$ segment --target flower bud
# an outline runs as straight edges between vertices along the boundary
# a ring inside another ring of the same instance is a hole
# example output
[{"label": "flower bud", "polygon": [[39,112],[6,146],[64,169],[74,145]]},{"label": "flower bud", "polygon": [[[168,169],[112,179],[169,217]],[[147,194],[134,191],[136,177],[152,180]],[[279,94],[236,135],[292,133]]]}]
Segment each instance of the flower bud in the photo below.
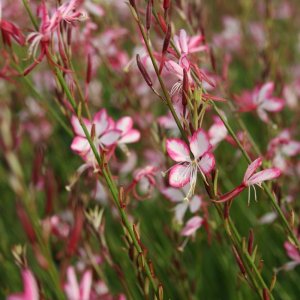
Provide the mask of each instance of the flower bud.
[{"label": "flower bud", "polygon": [[136,57],[138,67],[141,73],[144,78],[144,79],[148,85],[148,86],[152,87],[153,84],[152,83],[151,79],[144,66],[142,62],[141,61],[139,54],[137,54]]}]

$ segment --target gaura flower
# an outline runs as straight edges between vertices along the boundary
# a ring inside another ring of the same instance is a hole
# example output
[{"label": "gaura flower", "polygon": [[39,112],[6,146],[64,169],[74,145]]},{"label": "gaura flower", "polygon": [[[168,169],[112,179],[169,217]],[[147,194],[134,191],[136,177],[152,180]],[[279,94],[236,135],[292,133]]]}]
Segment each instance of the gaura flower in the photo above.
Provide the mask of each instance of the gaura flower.
[{"label": "gaura flower", "polygon": [[267,112],[280,112],[283,108],[285,103],[283,99],[272,96],[274,89],[274,82],[268,82],[260,87],[256,87],[253,91],[246,91],[240,96],[236,98],[239,103],[240,107],[240,111],[246,112],[256,110],[258,114],[262,121],[266,122],[270,121],[269,120]]},{"label": "gaura flower", "polygon": [[214,147],[215,147],[223,140],[227,138],[228,132],[224,124],[220,118],[218,117],[214,117],[214,122],[208,131],[208,135],[210,140],[211,145]]},{"label": "gaura flower", "polygon": [[200,216],[196,216],[194,217],[193,217],[189,220],[187,222],[184,228],[182,229],[181,234],[182,235],[187,237],[193,235],[197,230],[198,229],[202,226],[203,222],[203,218],[199,217]]},{"label": "gaura flower", "polygon": [[[101,109],[94,117],[92,123],[87,119],[81,118],[91,135],[92,127],[94,124],[94,132],[93,141],[95,146],[97,150],[109,150],[109,148],[116,144],[121,135],[121,131],[114,128],[114,122],[108,115],[105,109]],[[71,122],[76,136],[73,140],[71,145],[71,149],[82,157],[86,162],[96,163],[93,152],[82,128],[79,120],[76,116],[72,116]]]},{"label": "gaura flower", "polygon": [[92,272],[89,270],[85,271],[85,272],[82,277],[80,284],[78,284],[74,268],[72,267],[68,267],[67,272],[67,282],[64,287],[65,292],[67,296],[68,300],[85,300],[90,299],[91,288],[92,282]]},{"label": "gaura flower", "polygon": [[[194,192],[195,187],[197,179],[198,170],[205,179],[205,174],[208,174],[214,167],[215,163],[215,159],[211,151],[212,146],[209,141],[208,137],[206,133],[203,129],[198,129],[189,139],[189,147],[185,142],[180,139],[176,138],[167,139],[166,146],[167,152],[170,157],[177,163],[170,169],[169,180],[169,184],[173,187],[177,188],[181,188],[190,182],[190,189],[187,195],[188,199]],[[193,159],[190,155],[190,150],[193,155]]]},{"label": "gaura flower", "polygon": [[115,129],[120,131],[120,138],[118,141],[118,145],[137,142],[140,138],[140,132],[137,130],[133,128],[133,122],[132,118],[127,116],[128,117],[123,117],[117,121],[115,125]]},{"label": "gaura flower", "polygon": [[149,165],[145,167],[140,169],[137,169],[134,173],[132,182],[128,188],[128,190],[132,190],[134,197],[139,200],[143,200],[150,197],[154,187],[156,184],[156,180],[155,178],[157,170],[157,167]]},{"label": "gaura flower", "polygon": [[186,186],[182,189],[178,189],[170,187],[162,189],[162,194],[171,201],[175,203],[176,203],[175,209],[175,219],[181,224],[183,223],[183,219],[186,212],[189,207],[190,212],[193,213],[197,212],[200,208],[202,204],[202,200],[200,196],[198,195],[194,195],[191,199],[190,201],[186,201],[185,198],[189,188],[190,187]]},{"label": "gaura flower", "polygon": [[[95,128],[95,135],[93,141],[97,149],[101,149],[102,150],[107,149],[113,145],[117,142],[121,135],[121,131],[114,128],[114,122],[107,114],[106,109],[102,109],[96,113],[91,123],[88,119],[82,118],[83,123],[84,123],[88,131],[91,133],[93,124]],[[76,116],[72,116],[71,122],[76,136],[73,141],[70,148],[84,158],[88,157],[92,150],[88,141],[80,124],[79,120]]]},{"label": "gaura flower", "polygon": [[[278,168],[271,168],[255,173],[255,172],[262,164],[262,158],[258,158],[250,164],[247,169],[244,176],[242,183],[232,191],[225,194],[218,199],[220,200],[215,200],[215,202],[226,202],[234,198],[240,194],[243,190],[249,187],[253,187],[256,185],[261,186],[261,183],[265,181],[274,179],[280,176],[281,172]],[[254,187],[255,194],[256,192],[255,188]],[[249,193],[250,193],[250,189],[249,188]],[[250,198],[250,194],[249,195],[249,200]],[[256,198],[256,194],[255,195],[255,200]]]},{"label": "gaura flower", "polygon": [[198,52],[207,50],[208,46],[204,44],[204,36],[200,34],[192,37],[189,37],[184,29],[180,29],[179,35],[175,35],[174,38],[174,42],[176,47],[180,54],[180,57],[179,64],[189,70],[190,66],[190,63],[187,56],[190,54]]},{"label": "gaura flower", "polygon": [[72,0],[70,1],[62,4],[57,10],[55,14],[56,14],[59,20],[63,20],[68,23],[73,25],[73,24],[77,22],[84,21],[87,19],[87,15],[85,12],[77,10],[81,4],[81,1],[76,0]]},{"label": "gaura flower", "polygon": [[37,283],[32,273],[29,269],[25,269],[23,270],[22,271],[22,277],[24,289],[23,293],[13,294],[8,296],[6,300],[39,300],[39,295]]},{"label": "gaura flower", "polygon": [[[140,132],[133,128],[133,121],[131,117],[124,117],[116,122],[110,117],[108,115],[106,109],[102,109],[94,115],[92,122],[84,118],[81,119],[90,134],[96,148],[99,152],[105,151],[107,155],[105,156],[108,158],[113,154],[114,150],[117,145],[124,148],[126,144],[135,142],[140,139]],[[83,130],[79,120],[76,116],[72,116],[71,122],[76,136],[73,140],[71,145],[71,149],[82,157],[86,162],[88,167],[93,164],[94,168],[97,164],[96,159],[88,141]]]},{"label": "gaura flower", "polygon": [[280,170],[284,172],[287,171],[288,167],[287,159],[296,155],[300,153],[300,142],[292,139],[291,134],[291,133],[288,129],[284,129],[278,136],[271,140],[268,146],[268,156],[272,158],[273,160],[273,165],[280,169]]}]

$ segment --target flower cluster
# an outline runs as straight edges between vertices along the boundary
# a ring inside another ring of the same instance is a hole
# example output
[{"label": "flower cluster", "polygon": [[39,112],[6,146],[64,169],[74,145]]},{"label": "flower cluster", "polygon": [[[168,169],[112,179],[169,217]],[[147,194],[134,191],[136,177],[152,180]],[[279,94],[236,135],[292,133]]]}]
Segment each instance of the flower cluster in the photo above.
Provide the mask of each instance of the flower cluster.
[{"label": "flower cluster", "polygon": [[[107,152],[107,158],[113,155],[114,150],[118,145],[121,146],[130,143],[134,143],[140,139],[140,132],[133,128],[133,121],[131,117],[123,117],[116,122],[110,117],[108,115],[106,109],[102,109],[95,114],[92,121],[85,118],[81,120],[90,134],[93,141],[94,145],[99,153],[103,152]],[[71,149],[82,157],[87,164],[92,165],[96,170],[97,162],[95,156],[83,129],[79,119],[75,116],[72,116],[71,122],[76,135],[71,145]]]}]

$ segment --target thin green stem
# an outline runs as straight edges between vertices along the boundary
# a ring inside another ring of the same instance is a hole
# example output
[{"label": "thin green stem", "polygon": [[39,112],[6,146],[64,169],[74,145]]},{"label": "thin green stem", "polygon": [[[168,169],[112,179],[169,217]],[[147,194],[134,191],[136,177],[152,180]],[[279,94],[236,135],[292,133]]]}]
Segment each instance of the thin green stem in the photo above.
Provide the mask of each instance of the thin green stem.
[{"label": "thin green stem", "polygon": [[39,27],[37,22],[34,16],[33,15],[32,11],[28,2],[28,0],[22,0],[24,6],[28,14],[35,29],[37,32],[39,29]]}]

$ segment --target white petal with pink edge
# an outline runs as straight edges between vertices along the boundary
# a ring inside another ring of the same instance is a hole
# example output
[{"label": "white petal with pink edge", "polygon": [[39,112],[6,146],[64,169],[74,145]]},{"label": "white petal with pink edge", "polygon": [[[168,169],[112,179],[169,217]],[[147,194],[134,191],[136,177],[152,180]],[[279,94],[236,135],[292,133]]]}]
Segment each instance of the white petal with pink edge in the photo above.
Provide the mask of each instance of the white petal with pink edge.
[{"label": "white petal with pink edge", "polygon": [[211,153],[205,153],[201,159],[198,164],[201,170],[204,174],[211,172],[215,165],[215,159],[213,154]]},{"label": "white petal with pink edge", "polygon": [[194,213],[200,209],[202,202],[202,200],[200,196],[196,195],[194,195],[190,201],[189,206],[191,213]]},{"label": "white petal with pink edge", "polygon": [[188,207],[188,203],[187,202],[183,202],[181,203],[177,205],[176,204],[175,211],[175,217],[178,222],[178,223],[182,224],[183,223],[183,219],[185,214]]},{"label": "white petal with pink edge", "polygon": [[174,202],[179,202],[183,201],[184,197],[184,195],[180,189],[179,189],[168,187],[169,188],[165,188],[161,191],[163,195],[171,201]]},{"label": "white petal with pink edge", "polygon": [[273,92],[274,88],[274,84],[273,82],[269,82],[265,84],[260,88],[260,89],[258,93],[258,101],[259,103],[263,101],[265,99],[271,96]]},{"label": "white petal with pink edge", "polygon": [[260,184],[261,182],[274,179],[280,176],[281,172],[278,168],[271,168],[259,172],[250,177],[245,183],[248,186],[256,184]]},{"label": "white petal with pink edge", "polygon": [[132,118],[127,116],[128,117],[123,117],[116,122],[115,128],[119,130],[123,133],[125,133],[129,131],[133,126],[133,122]]},{"label": "white petal with pink edge", "polygon": [[[84,137],[85,135],[85,134],[80,123],[79,119],[75,116],[73,115],[71,118],[71,123],[74,131],[76,135],[78,135]],[[87,128],[88,132],[91,133],[91,129],[92,127],[91,123],[88,119],[84,118],[82,118],[83,123],[84,123]]]},{"label": "white petal with pink edge", "polygon": [[100,143],[108,147],[114,145],[112,144],[116,144],[121,135],[121,132],[118,130],[109,130],[103,134],[99,140]]},{"label": "white petal with pink edge", "polygon": [[180,188],[184,186],[190,181],[190,177],[191,173],[190,165],[185,166],[183,165],[176,165],[171,168],[169,176],[169,183],[172,187],[179,188]]},{"label": "white petal with pink edge", "polygon": [[70,300],[71,299],[78,299],[80,296],[80,291],[77,280],[74,268],[72,267],[68,267],[67,272],[67,283],[64,288],[66,293]]},{"label": "white petal with pink edge", "polygon": [[118,142],[119,144],[126,143],[132,143],[137,142],[140,138],[141,135],[139,131],[135,129],[130,129],[132,130],[129,130],[126,134],[122,136]]},{"label": "white petal with pink edge", "polygon": [[106,110],[104,109],[102,109],[99,111],[94,115],[93,122],[95,125],[96,136],[100,136],[101,135],[108,129],[109,125],[109,118]]},{"label": "white petal with pink edge", "polygon": [[300,142],[294,141],[289,141],[288,143],[282,146],[282,151],[285,155],[289,156],[293,156],[299,153],[300,151]]},{"label": "white petal with pink edge", "polygon": [[181,235],[185,236],[189,236],[193,235],[196,231],[196,230],[202,226],[203,222],[203,218],[199,217],[200,216],[196,216],[192,218],[186,223],[186,224],[182,231],[181,230]]},{"label": "white petal with pink edge", "polygon": [[264,109],[260,106],[258,106],[257,111],[257,113],[260,119],[266,123],[270,122],[269,121],[269,119],[268,115]]},{"label": "white petal with pink edge", "polygon": [[210,150],[211,146],[209,139],[206,133],[203,129],[198,129],[193,135],[190,139],[190,147],[192,152],[196,159],[200,157],[205,153]]},{"label": "white petal with pink edge", "polygon": [[166,143],[166,147],[168,154],[173,160],[177,162],[181,162],[190,161],[189,150],[189,149],[185,142],[184,143],[181,139],[173,138],[171,139],[167,139]]},{"label": "white petal with pink edge", "polygon": [[244,182],[248,180],[262,164],[262,159],[263,158],[259,157],[250,164],[247,169],[244,176]]},{"label": "white petal with pink edge", "polygon": [[81,299],[90,299],[90,295],[92,283],[92,272],[89,270],[85,272],[81,280],[80,285],[80,293]]},{"label": "white petal with pink edge", "polygon": [[183,29],[181,29],[180,32],[179,40],[180,44],[181,50],[183,53],[188,53],[187,35],[186,31]]},{"label": "white petal with pink edge", "polygon": [[260,108],[265,110],[267,111],[274,112],[278,112],[282,110],[284,106],[285,103],[283,99],[279,98],[272,98],[264,100],[260,106]]},{"label": "white petal with pink edge", "polygon": [[71,149],[77,153],[84,155],[85,153],[89,151],[90,147],[89,143],[87,139],[79,136],[76,136],[73,140],[71,145]]}]

